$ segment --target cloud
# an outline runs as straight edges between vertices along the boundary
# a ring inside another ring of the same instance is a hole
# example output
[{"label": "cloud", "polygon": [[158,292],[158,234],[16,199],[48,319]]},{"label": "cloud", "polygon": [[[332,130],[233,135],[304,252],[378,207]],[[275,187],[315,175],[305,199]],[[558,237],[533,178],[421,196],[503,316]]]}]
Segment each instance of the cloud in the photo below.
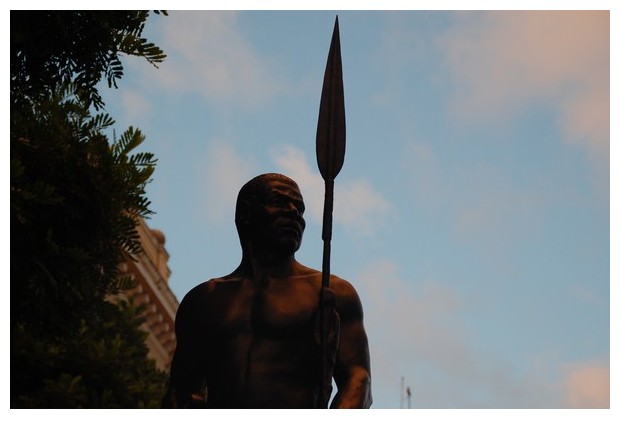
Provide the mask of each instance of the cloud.
[{"label": "cloud", "polygon": [[359,234],[370,234],[374,233],[377,223],[392,214],[393,209],[390,203],[381,196],[366,179],[357,179],[354,181],[344,181],[341,187],[336,186],[336,190],[338,197],[335,203],[335,215],[340,223]]},{"label": "cloud", "polygon": [[[391,214],[393,209],[390,203],[386,200],[364,179],[335,181],[334,222],[357,234],[368,235],[373,234],[381,221],[387,215]],[[318,223],[322,222],[325,186],[322,178],[317,169],[312,169],[303,152],[295,147],[283,146],[273,153],[274,162],[281,171],[295,180],[301,188],[306,203],[308,219]]]},{"label": "cloud", "polygon": [[170,91],[182,93],[197,93],[214,103],[234,103],[249,106],[255,106],[272,96],[277,89],[274,73],[265,61],[254,50],[250,42],[242,34],[238,20],[238,13],[234,11],[173,11],[162,21],[163,31],[162,41],[157,43],[169,55],[153,78]]},{"label": "cloud", "polygon": [[567,191],[555,189],[550,193],[551,186],[546,178],[538,179],[535,186],[518,184],[513,184],[511,175],[498,166],[484,159],[464,166],[459,165],[453,166],[441,159],[437,148],[430,144],[410,137],[408,146],[401,159],[401,163],[416,212],[425,214],[431,222],[443,222],[443,226],[449,226],[457,240],[473,240],[477,242],[477,248],[496,256],[502,254],[499,250],[506,249],[531,237],[542,229],[545,214],[559,198],[569,198]]},{"label": "cloud", "polygon": [[460,295],[454,285],[448,285],[433,281],[406,281],[398,264],[388,258],[367,263],[354,282],[364,305],[364,319],[369,338],[374,393],[381,401],[379,408],[398,408],[401,377],[405,377],[405,385],[412,388],[415,408],[609,408],[609,365],[598,361],[567,363],[554,350],[553,344],[546,350],[523,349],[518,356],[505,357],[493,344],[493,327],[488,326],[475,330],[469,325],[478,304]]},{"label": "cloud", "polygon": [[[416,401],[421,407],[446,407],[450,402],[450,392],[455,392],[446,385],[439,386],[435,384],[438,378],[446,377],[454,379],[470,378],[475,371],[475,364],[468,345],[468,334],[460,317],[461,301],[453,289],[431,282],[412,284],[402,279],[396,264],[389,260],[379,260],[367,264],[355,282],[364,303],[365,323],[370,340],[373,380],[373,387],[377,392],[376,396],[385,398],[390,391],[397,392],[397,385],[402,375],[406,376],[407,382],[411,383],[417,396]],[[398,404],[395,397],[394,408]]]},{"label": "cloud", "polygon": [[252,173],[255,169],[253,162],[239,154],[230,143],[221,141],[213,141],[209,145],[206,153],[195,166],[197,171],[199,195],[203,199],[203,203],[199,205],[202,214],[206,214],[208,219],[219,223],[228,222],[234,218],[234,213],[236,198],[240,188],[252,177]]},{"label": "cloud", "polygon": [[297,182],[302,192],[306,208],[306,215],[310,220],[318,223],[321,222],[323,214],[324,184],[322,177],[317,173],[313,172],[304,154],[300,149],[289,146],[284,146],[278,148],[272,152],[272,157],[277,167],[282,173],[291,177]]},{"label": "cloud", "polygon": [[145,119],[149,115],[152,110],[152,106],[144,96],[142,92],[129,89],[124,89],[120,94],[125,116],[124,120],[130,122],[139,122]]},{"label": "cloud", "polygon": [[[539,231],[544,224],[543,220],[550,203],[542,193],[540,189],[520,189],[512,185],[502,172],[492,166],[481,165],[471,169],[470,173],[452,191],[454,198],[454,230],[458,238],[478,240],[483,236],[486,240],[485,245],[493,252],[497,251],[498,246],[503,247],[502,242],[509,240],[513,245],[530,238]],[[470,193],[469,189],[476,189]]]},{"label": "cloud", "polygon": [[558,122],[568,142],[582,144],[593,152],[608,159],[609,155],[610,72],[609,11],[502,11],[488,13],[466,13],[459,15],[456,27],[441,40],[440,47],[445,53],[446,64],[454,82],[454,109],[461,117],[489,120],[506,119],[523,112],[536,102],[555,108]]},{"label": "cloud", "polygon": [[610,408],[610,371],[609,364],[604,364],[597,362],[587,362],[575,364],[565,366],[564,391],[566,406],[573,408]]}]

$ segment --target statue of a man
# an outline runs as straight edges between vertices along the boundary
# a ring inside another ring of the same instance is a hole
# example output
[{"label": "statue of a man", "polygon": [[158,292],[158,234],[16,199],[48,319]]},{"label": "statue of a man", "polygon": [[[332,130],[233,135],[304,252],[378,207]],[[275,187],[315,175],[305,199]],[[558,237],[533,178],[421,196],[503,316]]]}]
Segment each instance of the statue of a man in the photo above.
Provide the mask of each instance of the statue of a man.
[{"label": "statue of a man", "polygon": [[[180,303],[176,318],[177,348],[172,362],[168,390],[162,403],[164,407],[250,408],[316,408],[321,386],[321,337],[317,321],[322,273],[296,262],[295,252],[299,249],[305,227],[303,198],[297,184],[286,176],[271,173],[256,177],[243,186],[238,195],[235,220],[242,247],[242,261],[237,269],[226,277],[212,279],[193,288]],[[333,372],[337,392],[331,404],[331,408],[368,408],[372,404],[368,342],[363,323],[362,305],[353,285],[332,274],[329,292],[335,299],[335,308],[339,318],[339,335],[329,334],[336,339]]]}]

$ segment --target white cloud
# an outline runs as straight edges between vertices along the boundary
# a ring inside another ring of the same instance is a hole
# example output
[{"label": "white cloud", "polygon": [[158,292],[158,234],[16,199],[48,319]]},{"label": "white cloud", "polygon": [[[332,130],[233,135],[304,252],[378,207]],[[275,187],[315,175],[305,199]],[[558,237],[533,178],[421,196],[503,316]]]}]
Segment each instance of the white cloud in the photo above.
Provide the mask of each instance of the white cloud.
[{"label": "white cloud", "polygon": [[[451,407],[467,403],[467,397],[460,389],[463,379],[472,380],[476,371],[472,355],[469,349],[465,327],[458,313],[459,301],[453,290],[431,282],[421,285],[415,285],[402,279],[396,265],[392,261],[384,260],[368,264],[355,283],[364,295],[365,322],[370,340],[373,384],[377,396],[386,397],[389,391],[397,392],[396,383],[405,376],[405,384],[413,389],[415,407]],[[443,379],[451,379],[452,389]],[[397,397],[394,393],[394,408]]]},{"label": "white cloud", "polygon": [[199,205],[203,214],[212,221],[219,222],[230,222],[234,217],[235,204],[237,195],[241,187],[252,177],[252,173],[255,169],[253,163],[238,153],[232,145],[221,141],[215,141],[210,144],[204,157],[198,161],[195,166],[199,182],[198,189],[198,195],[203,199],[203,203]]},{"label": "white cloud", "polygon": [[370,235],[375,231],[377,224],[392,214],[392,205],[386,200],[364,179],[358,179],[354,181],[343,181],[342,186],[336,185],[335,193],[337,192],[334,206],[336,221],[358,234]]},{"label": "white cloud", "polygon": [[324,183],[320,174],[313,171],[304,154],[300,149],[289,146],[283,146],[272,152],[272,157],[278,169],[284,174],[296,181],[299,186],[303,196],[306,207],[306,217],[313,222],[321,222],[323,210],[324,188]]},{"label": "white cloud", "polygon": [[131,123],[141,121],[148,117],[152,109],[151,105],[141,92],[130,89],[124,89],[120,93],[125,114],[124,120]]},{"label": "white cloud", "polygon": [[[389,202],[382,197],[365,179],[345,180],[341,182],[336,178],[334,202],[334,222],[340,224],[348,230],[357,234],[373,234],[381,221],[386,215],[390,215],[393,209]],[[295,180],[300,187],[305,201],[309,220],[319,223],[322,222],[325,186],[324,182],[317,168],[312,169],[303,152],[295,147],[284,146],[273,153],[274,162],[281,171]]]},{"label": "white cloud", "polygon": [[161,21],[164,29],[163,40],[158,43],[168,56],[154,77],[170,91],[196,93],[203,95],[208,101],[220,103],[233,102],[248,106],[254,106],[268,98],[276,91],[276,79],[266,63],[253,49],[250,42],[244,38],[239,28],[238,13],[234,11],[172,11],[166,19]]},{"label": "white cloud", "polygon": [[455,237],[460,240],[474,240],[479,250],[496,256],[503,254],[500,250],[505,249],[536,234],[543,225],[544,216],[550,207],[556,202],[555,198],[570,198],[569,191],[562,189],[555,189],[551,193],[551,186],[545,178],[540,179],[536,186],[513,186],[510,175],[499,167],[483,160],[473,164],[468,164],[466,169],[450,169],[438,157],[436,148],[429,144],[411,138],[408,147],[401,160],[409,186],[407,190],[413,194],[411,200],[415,205],[415,211],[423,213],[432,218],[447,218],[449,222],[444,225],[451,228]]},{"label": "white cloud", "polygon": [[609,11],[503,11],[487,13],[463,13],[454,29],[442,39],[441,49],[446,53],[446,63],[454,79],[455,85],[454,107],[458,114],[470,119],[475,118],[489,120],[505,119],[522,112],[534,103],[541,103],[554,107],[558,122],[569,142],[577,142],[608,159],[609,143],[609,65],[609,32]]},{"label": "white cloud", "polygon": [[364,303],[365,323],[369,336],[374,387],[383,398],[404,375],[407,383],[411,383],[417,395],[416,402],[423,406],[447,406],[450,402],[450,390],[443,386],[436,386],[436,392],[429,380],[439,372],[452,379],[470,378],[475,371],[475,364],[468,346],[468,334],[459,313],[462,304],[453,289],[431,282],[415,285],[402,279],[396,264],[388,259],[368,263],[355,282]]}]

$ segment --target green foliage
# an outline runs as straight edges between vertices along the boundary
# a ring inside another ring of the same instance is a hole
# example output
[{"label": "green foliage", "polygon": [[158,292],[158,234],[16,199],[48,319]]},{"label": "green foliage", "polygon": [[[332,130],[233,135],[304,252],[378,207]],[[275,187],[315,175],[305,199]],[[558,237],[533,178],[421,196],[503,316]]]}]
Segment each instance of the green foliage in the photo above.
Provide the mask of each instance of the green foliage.
[{"label": "green foliage", "polygon": [[39,100],[49,97],[50,93],[57,92],[58,88],[74,82],[77,87],[76,93],[88,106],[92,105],[99,110],[104,104],[96,88],[101,79],[105,78],[109,86],[117,87],[117,80],[123,76],[122,54],[140,56],[156,66],[166,58],[162,50],[142,37],[145,23],[149,15],[149,11],[11,11],[11,91],[15,101],[28,98]]},{"label": "green foliage", "polygon": [[11,333],[11,358],[12,366],[11,389],[11,406],[22,408],[158,408],[161,393],[165,387],[166,375],[155,368],[154,364],[146,359],[145,333],[139,330],[140,323],[139,310],[130,303],[123,301],[118,306],[101,300],[93,313],[95,317],[81,320],[75,335],[62,337],[52,343],[19,325],[14,326]]},{"label": "green foliage", "polygon": [[[123,258],[141,251],[136,226],[137,218],[151,214],[145,192],[156,162],[151,153],[128,154],[145,140],[139,129],[128,128],[117,143],[110,144],[104,132],[114,121],[106,114],[91,115],[80,101],[65,94],[24,112],[15,109],[11,116],[11,258],[12,278],[11,285],[12,317],[42,325],[46,329],[63,329],[83,316],[80,310],[88,311],[81,303],[90,299],[98,300],[115,291],[118,280],[118,264]],[[61,324],[52,319],[54,315],[61,316]]]},{"label": "green foliage", "polygon": [[115,305],[105,299],[130,286],[128,279],[119,279],[118,263],[142,251],[136,229],[139,218],[152,214],[145,192],[157,162],[151,152],[133,153],[146,138],[140,131],[131,127],[121,134],[120,139],[110,142],[108,136],[115,121],[105,112],[91,113],[90,106],[99,109],[104,105],[95,87],[103,76],[113,85],[122,75],[119,53],[142,56],[154,64],[164,59],[162,51],[140,37],[148,13],[113,11],[11,11],[11,20],[10,240],[11,358],[11,407],[156,407],[163,392],[163,376],[148,359],[138,310],[127,303]]}]

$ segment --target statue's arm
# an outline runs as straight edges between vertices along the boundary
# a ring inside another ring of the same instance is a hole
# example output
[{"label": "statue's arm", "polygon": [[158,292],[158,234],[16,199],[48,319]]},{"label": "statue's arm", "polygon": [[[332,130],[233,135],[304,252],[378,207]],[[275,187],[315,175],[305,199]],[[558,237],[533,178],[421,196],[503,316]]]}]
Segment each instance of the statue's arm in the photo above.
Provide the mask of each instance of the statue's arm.
[{"label": "statue's arm", "polygon": [[166,393],[162,401],[162,408],[194,408],[205,404],[204,392],[206,387],[206,383],[200,357],[202,355],[201,344],[197,330],[199,325],[196,321],[197,312],[196,297],[190,292],[181,303],[177,311],[175,322],[175,328],[177,343],[176,349],[171,364],[169,380]]},{"label": "statue's arm", "polygon": [[349,283],[343,281],[334,288],[336,293],[336,305],[340,318],[340,329],[339,344],[334,371],[334,378],[338,391],[331,404],[331,408],[369,408],[372,403],[370,372],[370,362],[368,341],[363,322],[363,312],[361,302],[355,290]]}]

